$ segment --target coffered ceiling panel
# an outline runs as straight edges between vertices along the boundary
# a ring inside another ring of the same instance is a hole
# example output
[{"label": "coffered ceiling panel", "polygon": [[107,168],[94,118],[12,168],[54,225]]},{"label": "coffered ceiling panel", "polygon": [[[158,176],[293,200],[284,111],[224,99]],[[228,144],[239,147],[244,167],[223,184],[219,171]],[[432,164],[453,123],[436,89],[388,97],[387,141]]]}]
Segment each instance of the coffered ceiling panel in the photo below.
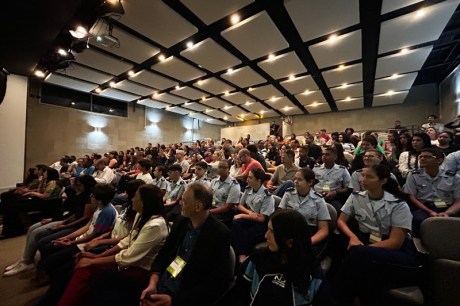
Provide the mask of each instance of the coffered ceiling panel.
[{"label": "coffered ceiling panel", "polygon": [[134,76],[130,78],[132,80],[145,85],[162,90],[173,86],[177,83],[176,82],[166,78],[154,73],[152,73],[146,70],[143,70],[139,72]]},{"label": "coffered ceiling panel", "polygon": [[266,12],[261,12],[244,20],[225,30],[221,34],[222,36],[236,47],[250,59],[255,59],[276,52],[289,46],[285,39]]},{"label": "coffered ceiling panel", "polygon": [[234,88],[226,83],[221,81],[216,78],[210,78],[206,79],[202,79],[193,84],[196,87],[212,93],[215,94],[220,94],[234,90]]},{"label": "coffered ceiling panel", "polygon": [[340,100],[345,99],[348,97],[354,98],[363,96],[363,90],[362,83],[354,83],[356,84],[352,84],[345,86],[340,86],[333,88],[330,89],[331,93],[333,96],[335,100]]},{"label": "coffered ceiling panel", "polygon": [[253,0],[234,0],[230,1],[226,0],[211,0],[213,1],[205,0],[180,0],[185,5],[192,11],[204,22],[208,25],[237,11],[243,7],[253,2]]},{"label": "coffered ceiling panel", "polygon": [[205,40],[195,44],[187,49],[181,52],[181,55],[191,60],[200,65],[204,68],[213,72],[217,72],[226,69],[230,68],[241,63],[241,62],[238,58],[234,56],[228,51],[213,40],[209,38]]},{"label": "coffered ceiling panel", "polygon": [[306,76],[296,78],[293,80],[289,80],[281,82],[280,84],[292,94],[297,94],[306,91],[306,90],[313,91],[318,89],[318,87],[316,83],[311,76],[308,75]]},{"label": "coffered ceiling panel", "polygon": [[266,82],[266,80],[251,68],[246,66],[246,67],[241,68],[233,71],[222,74],[222,78],[226,79],[234,84],[243,88]]},{"label": "coffered ceiling panel", "polygon": [[180,87],[180,88],[173,90],[170,92],[176,95],[181,96],[188,99],[193,100],[195,100],[207,95],[207,94],[199,90],[189,87]]},{"label": "coffered ceiling panel", "polygon": [[385,93],[389,91],[399,91],[406,90],[410,89],[418,74],[416,73],[409,73],[407,74],[390,76],[390,77],[375,80],[374,87],[374,93],[376,94]]},{"label": "coffered ceiling panel", "polygon": [[353,60],[361,59],[361,31],[359,30],[353,32],[341,35],[333,39],[331,38],[327,40],[309,47],[310,50],[319,68],[329,67],[334,65],[343,64]]},{"label": "coffered ceiling panel", "polygon": [[201,77],[205,75],[205,72],[188,64],[181,60],[173,57],[174,58],[169,58],[162,62],[160,62],[152,66],[152,69],[165,74],[182,81],[187,81]]},{"label": "coffered ceiling panel", "polygon": [[298,101],[303,105],[314,103],[319,103],[326,102],[326,101],[321,91],[317,90],[318,91],[311,91],[298,94],[295,96]]},{"label": "coffered ceiling panel", "polygon": [[114,89],[108,88],[110,89],[106,89],[100,93],[98,94],[101,96],[102,96],[115,99],[117,100],[121,100],[127,102],[133,101],[140,98],[140,96],[135,95],[127,93]]},{"label": "coffered ceiling panel", "polygon": [[103,54],[91,48],[86,50],[82,53],[76,55],[77,63],[79,63],[114,75],[118,75],[127,71],[133,67],[129,64],[109,56]]},{"label": "coffered ceiling panel", "polygon": [[153,99],[163,102],[166,102],[172,104],[182,104],[188,101],[187,100],[187,99],[179,97],[166,93],[162,93],[160,94],[155,94],[153,95]]},{"label": "coffered ceiling panel", "polygon": [[294,0],[285,0],[285,6],[295,25],[297,30],[301,36],[303,41],[308,41],[312,39],[336,32],[337,31],[359,23],[359,0],[349,0],[345,1],[341,0],[328,0],[316,1]]},{"label": "coffered ceiling panel", "polygon": [[262,100],[268,99],[272,97],[279,97],[283,94],[272,85],[264,85],[266,86],[261,86],[253,89],[250,93],[255,96]]},{"label": "coffered ceiling panel", "polygon": [[86,81],[94,83],[99,84],[107,82],[112,79],[112,76],[108,74],[102,73],[96,71],[77,64],[69,68],[64,71],[64,74]]},{"label": "coffered ceiling panel", "polygon": [[229,104],[229,103],[222,100],[218,98],[213,97],[213,98],[206,99],[205,101],[200,101],[201,104],[215,108],[223,108],[227,105]]},{"label": "coffered ceiling panel", "polygon": [[168,111],[184,115],[191,113],[189,112],[191,111],[177,106],[171,106],[173,107],[168,107],[166,108]]},{"label": "coffered ceiling panel", "polygon": [[340,111],[356,109],[360,109],[364,107],[363,98],[355,98],[353,99],[349,99],[336,101],[337,106]]},{"label": "coffered ceiling panel", "polygon": [[233,93],[229,93],[228,95],[224,95],[223,98],[236,104],[242,104],[246,102],[251,100],[251,97],[241,92],[235,92]]},{"label": "coffered ceiling panel", "polygon": [[424,7],[422,11],[417,11],[386,21],[381,24],[381,28],[379,48],[379,53],[382,53],[409,47],[415,45],[436,40],[438,39],[457,6],[460,2],[460,0],[449,0],[430,6]]},{"label": "coffered ceiling panel", "polygon": [[394,74],[399,74],[409,72],[417,71],[421,69],[424,63],[432,50],[432,46],[422,48],[414,49],[410,50],[403,54],[399,53],[379,58],[377,62],[376,74],[376,78],[380,78],[390,76]]},{"label": "coffered ceiling panel", "polygon": [[321,113],[330,112],[331,110],[328,104],[329,103],[322,102],[324,103],[313,103],[308,105],[304,105],[310,114],[314,114]]},{"label": "coffered ceiling panel", "polygon": [[362,64],[356,64],[354,65],[346,66],[343,68],[338,68],[322,72],[324,79],[329,87],[334,87],[340,85],[358,82],[362,81]]},{"label": "coffered ceiling panel", "polygon": [[259,63],[258,64],[261,68],[269,74],[275,79],[278,79],[301,73],[307,72],[304,66],[300,60],[294,52],[289,52],[266,60]]},{"label": "coffered ceiling panel", "polygon": [[399,104],[403,103],[408,93],[408,91],[399,91],[401,92],[396,92],[390,95],[388,94],[382,94],[374,96],[373,101],[373,105],[376,106],[382,106],[395,104]]},{"label": "coffered ceiling panel", "polygon": [[423,1],[421,0],[383,0],[382,3],[382,14],[385,14],[392,11],[411,5]]},{"label": "coffered ceiling panel", "polygon": [[124,0],[123,3],[126,12],[120,21],[124,24],[145,36],[157,42],[163,46],[169,47],[183,40],[197,32],[197,29],[185,19],[163,2],[156,0]]},{"label": "coffered ceiling panel", "polygon": [[144,100],[140,100],[137,102],[138,104],[153,108],[164,108],[170,105],[166,103],[164,103],[150,99],[142,99]]},{"label": "coffered ceiling panel", "polygon": [[142,96],[145,96],[153,94],[154,90],[150,88],[131,82],[127,80],[123,80],[123,81],[116,83],[115,88]]},{"label": "coffered ceiling panel", "polygon": [[52,74],[46,78],[45,82],[48,83],[58,85],[64,87],[71,88],[80,91],[86,92],[90,92],[97,88],[98,87],[97,85],[82,81],[77,80],[67,77],[56,74]]}]

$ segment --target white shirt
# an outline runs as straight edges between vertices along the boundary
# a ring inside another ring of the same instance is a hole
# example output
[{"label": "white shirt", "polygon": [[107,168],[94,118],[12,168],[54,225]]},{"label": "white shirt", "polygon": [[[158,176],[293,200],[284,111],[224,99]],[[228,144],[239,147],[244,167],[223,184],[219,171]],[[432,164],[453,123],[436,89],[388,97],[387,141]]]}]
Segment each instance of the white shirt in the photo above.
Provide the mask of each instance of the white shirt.
[{"label": "white shirt", "polygon": [[93,174],[93,176],[97,183],[101,183],[110,184],[114,178],[115,176],[112,170],[107,166],[102,170],[96,170]]}]

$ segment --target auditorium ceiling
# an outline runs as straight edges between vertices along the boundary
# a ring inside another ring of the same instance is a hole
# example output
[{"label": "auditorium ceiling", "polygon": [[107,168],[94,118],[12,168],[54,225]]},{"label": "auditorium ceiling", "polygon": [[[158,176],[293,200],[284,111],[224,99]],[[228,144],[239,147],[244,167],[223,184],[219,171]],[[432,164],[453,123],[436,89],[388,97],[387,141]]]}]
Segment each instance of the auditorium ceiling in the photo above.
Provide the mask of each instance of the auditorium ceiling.
[{"label": "auditorium ceiling", "polygon": [[[435,1],[399,0],[288,0],[284,1],[270,0],[122,0],[125,14],[112,22],[113,28],[112,35],[120,41],[119,47],[104,47],[94,37],[105,28],[93,29],[94,36],[87,41],[89,47],[81,53],[75,53],[76,61],[67,69],[54,71],[43,78],[45,82],[124,101],[161,109],[221,125],[255,119],[332,112],[404,103],[410,89],[416,85],[441,82],[459,63],[460,0]],[[53,1],[59,3],[58,8],[48,14],[64,12],[55,23],[54,31],[60,32],[66,18],[78,9],[78,1],[66,5],[61,1]],[[37,50],[43,52],[47,41],[44,33],[36,33],[43,46]],[[12,73],[33,75],[29,68],[25,72],[13,65]],[[8,69],[10,62],[0,63]]]}]

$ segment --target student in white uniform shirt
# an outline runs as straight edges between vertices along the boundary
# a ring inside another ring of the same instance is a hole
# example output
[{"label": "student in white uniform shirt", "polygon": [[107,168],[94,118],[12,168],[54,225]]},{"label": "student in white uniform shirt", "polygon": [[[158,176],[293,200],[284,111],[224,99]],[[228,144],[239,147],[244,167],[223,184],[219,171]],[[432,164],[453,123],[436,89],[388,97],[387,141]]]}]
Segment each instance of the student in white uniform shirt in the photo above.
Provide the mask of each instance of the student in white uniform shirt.
[{"label": "student in white uniform shirt", "polygon": [[[399,267],[403,266],[410,267],[418,266],[416,251],[409,234],[412,226],[412,216],[409,208],[405,201],[400,198],[406,197],[399,189],[396,183],[390,177],[390,171],[385,165],[375,165],[368,168],[364,168],[362,172],[362,183],[366,191],[352,193],[342,208],[342,212],[338,220],[338,228],[349,240],[347,253],[339,275],[338,292],[340,305],[352,305],[354,297],[358,296],[362,305],[378,305],[381,300],[378,296],[387,286],[409,286],[415,284],[406,270],[401,271]],[[354,233],[347,224],[349,218],[354,218],[358,222],[359,230]]]},{"label": "student in white uniform shirt", "polygon": [[163,175],[166,169],[164,165],[159,165],[155,166],[153,173],[154,176],[152,180],[152,184],[158,187],[162,190],[164,196],[164,194],[165,194],[169,184],[166,179]]},{"label": "student in white uniform shirt", "polygon": [[115,176],[112,170],[107,166],[108,162],[105,158],[104,158],[97,160],[94,164],[96,170],[93,174],[93,176],[97,183],[110,184],[111,184]]},{"label": "student in white uniform shirt", "polygon": [[136,176],[136,179],[140,179],[142,180],[147,184],[152,184],[153,182],[153,180],[150,174],[151,163],[149,160],[145,159],[142,159],[138,161],[138,165],[141,172]]},{"label": "student in white uniform shirt", "polygon": [[167,189],[166,193],[163,198],[167,218],[169,222],[174,222],[175,218],[179,215],[181,210],[179,202],[185,190],[185,181],[183,181],[180,175],[182,170],[181,166],[177,164],[173,164],[173,165],[169,167],[168,171],[170,182]]},{"label": "student in white uniform shirt", "polygon": [[321,195],[313,190],[312,186],[315,182],[315,174],[310,168],[304,168],[297,171],[294,176],[294,180],[295,188],[288,189],[284,195],[279,206],[279,208],[296,210],[304,216],[308,224],[311,237],[311,244],[316,257],[321,258],[324,254],[325,247],[327,246],[327,238],[329,234],[329,223],[331,218],[325,201]]},{"label": "student in white uniform shirt", "polygon": [[235,249],[235,253],[239,256],[240,262],[244,260],[251,250],[256,244],[265,241],[264,236],[267,230],[268,217],[274,212],[274,198],[266,188],[262,185],[265,178],[265,173],[262,169],[256,168],[249,172],[247,181],[248,185],[245,189],[237,208],[238,214],[234,216],[232,224],[232,243]]},{"label": "student in white uniform shirt", "polygon": [[188,184],[199,182],[204,184],[210,187],[211,183],[211,182],[207,177],[207,171],[208,165],[207,163],[203,161],[200,161],[195,164],[195,173],[193,177]]}]

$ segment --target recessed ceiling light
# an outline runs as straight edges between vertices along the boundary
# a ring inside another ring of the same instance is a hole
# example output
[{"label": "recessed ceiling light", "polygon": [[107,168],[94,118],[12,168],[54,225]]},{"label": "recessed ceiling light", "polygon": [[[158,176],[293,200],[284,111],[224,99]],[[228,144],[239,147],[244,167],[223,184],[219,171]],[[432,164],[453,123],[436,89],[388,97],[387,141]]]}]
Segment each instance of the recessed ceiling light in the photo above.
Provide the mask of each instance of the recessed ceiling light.
[{"label": "recessed ceiling light", "polygon": [[231,74],[235,71],[231,68],[229,68],[228,70],[227,68],[227,73],[230,74]]},{"label": "recessed ceiling light", "polygon": [[409,51],[409,49],[408,48],[404,48],[402,49],[401,49],[399,53],[400,55],[404,55],[408,53]]},{"label": "recessed ceiling light", "polygon": [[226,110],[231,108],[232,106],[227,105],[223,108]]},{"label": "recessed ceiling light", "polygon": [[177,86],[176,84],[175,89],[178,90],[182,89],[178,84]]},{"label": "recessed ceiling light", "polygon": [[277,98],[274,96],[273,95],[270,99],[271,102],[275,102]]},{"label": "recessed ceiling light", "polygon": [[159,97],[160,95],[158,91],[154,92],[154,93],[152,97]]},{"label": "recessed ceiling light", "polygon": [[251,105],[252,103],[248,101],[246,101],[245,105]]},{"label": "recessed ceiling light", "polygon": [[349,85],[347,83],[343,83],[341,86],[341,88],[347,88]]},{"label": "recessed ceiling light", "polygon": [[260,111],[261,115],[262,114],[266,112],[263,110]]},{"label": "recessed ceiling light", "polygon": [[268,56],[268,60],[271,61],[272,61],[277,57],[273,54],[269,54]]},{"label": "recessed ceiling light", "polygon": [[396,73],[394,74],[392,74],[390,78],[392,79],[396,79],[402,76]]},{"label": "recessed ceiling light", "polygon": [[224,116],[223,119],[226,120],[229,118],[226,116]]},{"label": "recessed ceiling light", "polygon": [[75,105],[77,104],[73,101],[72,100],[71,105]]},{"label": "recessed ceiling light", "polygon": [[95,91],[96,93],[100,93],[102,91],[101,88],[96,88]]},{"label": "recessed ceiling light", "polygon": [[350,98],[349,96],[345,98],[345,101],[350,101],[351,100],[351,96]]},{"label": "recessed ceiling light", "polygon": [[337,41],[338,37],[338,36],[337,34],[333,34],[329,36],[328,41],[329,43],[333,43]]},{"label": "recessed ceiling light", "polygon": [[67,56],[68,54],[68,52],[61,48],[59,50],[58,48],[58,52],[57,50],[58,54],[60,54],[62,56]]},{"label": "recessed ceiling light", "polygon": [[109,109],[109,112],[114,112],[114,110],[113,109]]},{"label": "recessed ceiling light", "polygon": [[313,92],[308,89],[306,89],[303,93],[304,95],[308,95],[312,93]]},{"label": "recessed ceiling light", "polygon": [[212,110],[210,109],[206,109],[205,112],[210,112]]},{"label": "recessed ceiling light", "polygon": [[315,107],[316,107],[321,104],[316,101],[312,103],[308,106]]},{"label": "recessed ceiling light", "polygon": [[248,91],[253,91],[254,90],[251,86],[250,88],[249,86]]},{"label": "recessed ceiling light", "polygon": [[206,101],[206,97],[203,96],[201,99],[202,101]]},{"label": "recessed ceiling light", "polygon": [[196,114],[194,112],[190,112],[189,115],[190,116],[192,116]]},{"label": "recessed ceiling light", "polygon": [[39,70],[35,70],[34,74],[36,74],[34,75],[40,78],[42,78],[46,75],[45,74],[43,71]]},{"label": "recessed ceiling light", "polygon": [[426,12],[424,8],[419,9],[416,13],[416,17],[419,18],[423,17],[424,16]]},{"label": "recessed ceiling light", "polygon": [[136,73],[132,70],[131,69],[128,73],[129,76],[134,76],[135,74]]},{"label": "recessed ceiling light", "polygon": [[161,61],[165,61],[166,59],[165,55],[161,54],[158,56],[158,59]]},{"label": "recessed ceiling light", "polygon": [[88,34],[88,32],[86,28],[82,26],[78,26],[73,30],[69,30],[69,32],[72,36],[76,38],[81,39],[87,36]]},{"label": "recessed ceiling light", "polygon": [[282,109],[284,109],[286,111],[290,109],[292,107],[286,106]]},{"label": "recessed ceiling light", "polygon": [[341,70],[345,69],[345,65],[341,64],[342,65],[339,65],[338,69]]},{"label": "recessed ceiling light", "polygon": [[387,91],[386,95],[390,96],[394,94],[394,91],[392,90],[388,90],[390,91]]},{"label": "recessed ceiling light", "polygon": [[113,88],[114,86],[115,88],[116,83],[113,81],[112,80],[109,84],[109,86]]},{"label": "recessed ceiling light", "polygon": [[197,83],[197,85],[201,86],[204,82],[204,80],[198,80]]},{"label": "recessed ceiling light", "polygon": [[237,24],[240,20],[240,16],[237,14],[233,14],[230,19],[232,24],[232,25]]},{"label": "recessed ceiling light", "polygon": [[191,41],[190,41],[186,43],[187,48],[189,48],[190,49],[194,47],[194,43]]},{"label": "recessed ceiling light", "polygon": [[297,78],[293,75],[290,75],[289,77],[289,81],[293,81]]}]

